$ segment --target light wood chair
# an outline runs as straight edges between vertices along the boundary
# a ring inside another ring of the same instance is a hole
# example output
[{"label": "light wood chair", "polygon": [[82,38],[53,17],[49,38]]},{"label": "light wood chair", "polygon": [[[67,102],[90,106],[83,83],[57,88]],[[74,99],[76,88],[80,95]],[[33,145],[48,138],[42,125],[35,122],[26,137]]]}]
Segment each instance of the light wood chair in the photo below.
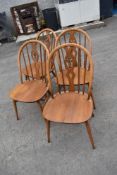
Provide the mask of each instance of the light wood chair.
[{"label": "light wood chair", "polygon": [[[50,142],[50,122],[80,124],[84,123],[86,127],[89,137],[91,143],[94,150],[95,147],[91,130],[89,122],[89,120],[92,116],[93,112],[93,102],[91,96],[92,84],[94,67],[93,66],[92,58],[90,54],[85,48],[80,45],[73,43],[68,43],[57,47],[51,54],[49,58],[47,69],[47,72],[49,88],[51,92],[52,96],[45,105],[43,111],[43,115],[45,119],[47,130],[48,142]],[[50,77],[50,71],[49,69],[52,62],[54,66],[54,70],[56,74],[56,85],[52,85],[52,80]],[[61,75],[63,86],[64,87],[60,88],[59,79],[59,74],[62,74]],[[89,74],[89,84],[88,87],[86,83],[87,76],[87,70]],[[76,74],[76,67],[73,66],[76,62],[77,60],[77,77]],[[66,78],[64,75],[64,71],[66,71]],[[82,73],[83,78],[81,81],[81,75],[80,75]],[[69,84],[69,86],[67,86],[66,80]],[[80,68],[83,68],[81,73]],[[82,86],[80,83],[82,80]],[[81,58],[82,55],[82,60]]]},{"label": "light wood chair", "polygon": [[55,47],[57,37],[56,33],[51,29],[50,28],[46,28],[42,30],[37,33],[36,39],[41,41],[45,44],[49,51],[50,53]]},{"label": "light wood chair", "polygon": [[[45,44],[49,51],[50,54],[55,47],[56,42],[57,38],[57,36],[55,32],[51,29],[50,28],[46,28],[42,30],[37,33],[36,39],[41,41]],[[55,75],[55,74],[53,70],[53,65],[51,65],[51,67],[50,71],[53,75],[54,77]]]},{"label": "light wood chair", "polygon": [[57,46],[67,43],[76,43],[81,45],[89,51],[92,56],[92,42],[91,38],[87,32],[81,29],[78,29],[70,28],[68,29],[67,29],[60,33],[57,38],[56,42],[56,46]]},{"label": "light wood chair", "polygon": [[[67,43],[76,43],[81,45],[89,51],[92,56],[92,41],[89,35],[88,34],[88,33],[81,29],[74,29],[70,28],[72,29],[67,29],[62,32],[57,38],[56,42],[56,46],[57,46]],[[87,75],[85,84],[86,83],[90,82],[89,81],[89,73],[87,69],[86,75]],[[95,102],[93,94],[93,92],[91,92],[91,95],[93,100],[94,110],[96,107]],[[82,85],[83,73],[82,75],[83,70],[81,67],[81,72],[80,76],[81,74],[81,80],[80,78],[81,82],[80,82]],[[62,86],[61,75],[61,73],[58,81],[61,86]],[[76,66],[75,73],[76,71],[76,75],[78,71],[77,70],[77,66],[75,62],[74,61],[74,66]],[[68,84],[67,78],[66,77],[65,83]],[[64,72],[64,77],[66,73],[67,72]]]},{"label": "light wood chair", "polygon": [[[51,29],[47,28],[45,29],[44,29],[38,32],[36,38],[36,40],[41,41],[47,48],[50,53],[55,47],[56,39],[56,35],[54,31]],[[38,72],[34,72],[36,71],[35,70],[35,66],[34,63],[30,63],[33,65],[31,65],[32,69],[30,69],[30,65],[27,65],[27,68],[22,69],[22,73],[24,74],[26,78],[31,77],[33,73],[33,77],[36,79],[38,79],[42,76],[45,76],[44,71],[45,73],[45,62],[40,61],[39,60],[37,65],[36,65],[37,67]],[[44,66],[43,67],[43,73],[41,69],[40,68],[40,73],[39,70],[39,66],[40,67]],[[51,71],[53,74],[54,76],[54,71],[53,73],[52,68],[51,66]],[[39,47],[38,49],[40,49]],[[28,70],[28,74],[27,72]],[[39,75],[38,74],[38,73],[39,72]]]},{"label": "light wood chair", "polygon": [[[45,74],[46,76],[46,68],[47,60],[49,56],[49,54],[48,50],[44,44],[40,41],[35,40],[31,40],[26,42],[20,47],[18,55],[18,62],[19,72],[21,83],[17,85],[16,86],[10,93],[10,96],[13,101],[13,103],[17,118],[18,121],[19,119],[17,107],[17,102],[31,103],[36,102],[40,105],[40,102],[39,102],[45,95],[48,91],[47,80]],[[26,70],[26,73],[27,77],[25,80],[24,71],[22,70]]]}]

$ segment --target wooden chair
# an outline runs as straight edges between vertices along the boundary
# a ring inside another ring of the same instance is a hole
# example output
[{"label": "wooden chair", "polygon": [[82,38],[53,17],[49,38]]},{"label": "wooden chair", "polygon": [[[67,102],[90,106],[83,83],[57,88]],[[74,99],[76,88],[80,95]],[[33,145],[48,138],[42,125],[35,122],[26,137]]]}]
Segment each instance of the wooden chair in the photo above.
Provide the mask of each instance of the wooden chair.
[{"label": "wooden chair", "polygon": [[[55,47],[57,36],[55,32],[51,29],[50,28],[46,28],[42,30],[37,33],[36,39],[41,41],[45,44],[49,51],[50,54],[52,51]],[[55,74],[53,70],[53,65],[51,65],[51,67],[50,71],[53,75],[54,77],[55,75]]]},{"label": "wooden chair", "polygon": [[51,29],[49,28],[45,28],[47,29],[44,29],[38,32],[36,38],[37,40],[41,40],[46,46],[48,49],[50,53],[55,47],[57,37],[55,32]]},{"label": "wooden chair", "polygon": [[81,45],[89,51],[92,56],[92,41],[88,33],[85,31],[81,29],[77,29],[71,28],[69,29],[67,29],[60,33],[58,37],[57,36],[56,45],[57,46],[67,43],[76,43]]},{"label": "wooden chair", "polygon": [[[37,33],[36,40],[38,40],[42,42],[47,48],[50,53],[53,49],[54,49],[56,40],[56,35],[54,31],[50,29],[46,28],[48,29],[43,29],[43,30]],[[29,75],[31,77],[33,73],[33,77],[36,79],[40,78],[41,76],[45,76],[44,73],[45,71],[42,72],[41,68],[38,76],[37,74],[39,73],[37,72],[35,72],[35,67],[34,63],[32,63],[31,67],[33,68],[31,69],[30,70],[30,65],[27,65],[27,69],[23,68],[25,69],[22,69],[22,73],[24,74],[27,79]],[[43,66],[43,71],[45,68],[45,63],[43,62],[38,61],[38,64],[36,66],[37,66],[37,70],[40,69],[38,68]],[[55,73],[51,70],[51,71],[53,74]],[[28,69],[28,73],[27,75],[27,71]]]},{"label": "wooden chair", "polygon": [[[16,103],[18,102],[31,103],[36,102],[40,105],[39,100],[40,100],[44,97],[48,90],[47,81],[45,76],[46,74],[46,60],[48,59],[49,55],[48,49],[46,47],[41,41],[33,40],[25,42],[21,47],[20,47],[18,55],[18,62],[19,72],[21,83],[19,84],[11,91],[10,96],[13,101],[13,103],[17,118],[18,121],[19,119],[18,112]],[[26,71],[26,73],[27,77],[25,81],[24,71],[23,73],[24,68]],[[36,80],[35,78],[36,76]]]},{"label": "wooden chair", "polygon": [[[92,56],[92,42],[90,36],[89,37],[88,33],[81,29],[67,29],[63,31],[58,37],[56,41],[56,46],[58,46],[62,44],[69,43],[76,43],[81,45],[89,51]],[[86,83],[90,82],[89,81],[89,74],[88,69],[86,73],[87,76],[85,84]],[[91,95],[93,100],[94,110],[96,107],[95,102],[93,94],[93,92],[91,92]],[[61,75],[62,77],[61,73],[58,81],[61,86],[62,86],[62,82]],[[80,76],[81,74],[81,80],[80,78],[81,82],[80,82],[82,85],[83,73],[82,75],[83,70],[81,67],[81,72]],[[74,63],[74,67],[75,65],[76,67],[75,71],[77,75],[77,71],[78,73],[76,63]],[[67,78],[66,77],[65,83],[69,84],[68,83]],[[64,75],[65,77],[66,72],[65,70]]]},{"label": "wooden chair", "polygon": [[[69,44],[64,44],[56,48],[51,54],[49,58],[47,69],[47,72],[49,88],[51,92],[52,96],[45,105],[43,111],[43,115],[45,119],[47,130],[48,142],[50,142],[50,122],[80,124],[84,123],[86,127],[89,137],[91,143],[94,150],[95,147],[89,123],[89,119],[92,117],[93,111],[93,102],[91,97],[91,93],[93,76],[93,64],[92,59],[90,54],[85,48],[80,45],[73,43],[67,43]],[[56,74],[56,85],[52,85],[52,80],[50,77],[50,72],[49,67],[50,69],[51,61],[54,65],[54,70]],[[60,88],[59,79],[59,74],[62,74],[63,89]],[[89,85],[88,85],[84,82],[86,82],[87,74],[86,73],[88,69],[89,75]],[[80,83],[81,79],[80,81],[81,73],[80,68],[84,68],[82,73],[83,77],[82,82],[82,86]],[[76,71],[74,65],[77,60],[77,77],[75,72]],[[66,82],[66,78],[69,83],[69,86],[67,86]],[[64,75],[64,71],[66,71],[66,77]],[[81,58],[82,55],[82,60]]]}]

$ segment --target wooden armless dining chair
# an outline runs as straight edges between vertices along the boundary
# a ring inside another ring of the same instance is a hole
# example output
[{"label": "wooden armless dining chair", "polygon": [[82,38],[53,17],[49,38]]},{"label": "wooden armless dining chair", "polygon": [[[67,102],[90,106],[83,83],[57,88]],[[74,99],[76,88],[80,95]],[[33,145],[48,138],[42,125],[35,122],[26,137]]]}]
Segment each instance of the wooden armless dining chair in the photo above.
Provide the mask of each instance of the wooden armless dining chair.
[{"label": "wooden armless dining chair", "polygon": [[[90,36],[89,37],[88,33],[81,29],[67,29],[63,31],[58,37],[56,41],[56,46],[58,46],[62,44],[69,43],[76,43],[81,45],[89,51],[92,56],[92,42]],[[92,90],[91,92],[91,95],[93,100],[94,110],[96,107],[95,102]],[[87,70],[86,75],[87,75],[86,82],[84,83],[88,83],[89,81],[89,71]],[[81,67],[80,72],[81,70],[81,80],[83,79],[83,75],[82,73],[83,69]],[[60,74],[59,80],[59,84],[62,85],[61,76]],[[77,73],[77,69],[76,62],[74,62],[74,66],[76,66],[76,75]],[[66,73],[67,72],[64,72],[64,77]],[[82,80],[80,83],[82,84]]]},{"label": "wooden armless dining chair", "polygon": [[45,28],[47,29],[44,29],[38,32],[36,38],[38,40],[40,40],[45,44],[49,51],[50,53],[55,47],[57,37],[56,33],[51,29],[49,28]]},{"label": "wooden armless dining chair", "polygon": [[[57,38],[57,36],[55,32],[51,29],[50,28],[46,28],[42,30],[37,33],[36,39],[41,41],[45,44],[49,51],[50,54],[55,47],[56,42]],[[53,75],[54,77],[55,75],[55,74],[53,70],[53,65],[51,65],[51,67],[50,71]]]},{"label": "wooden armless dining chair", "polygon": [[[47,60],[49,56],[49,54],[48,50],[44,44],[40,41],[34,40],[29,40],[31,41],[26,41],[20,48],[18,54],[18,62],[19,72],[21,83],[19,84],[11,91],[10,96],[13,101],[13,103],[17,118],[18,121],[19,119],[17,107],[17,102],[31,103],[36,102],[39,104],[41,103],[39,102],[45,95],[48,91],[47,80],[45,74],[46,76],[46,68]],[[24,74],[23,70],[25,69],[26,70],[26,74],[28,77],[26,80]]]},{"label": "wooden armless dining chair", "polygon": [[[50,29],[46,28],[48,29],[44,29],[38,32],[36,38],[36,40],[41,41],[47,48],[50,53],[53,49],[54,49],[56,41],[56,35],[54,31]],[[33,62],[31,66],[32,68],[31,70],[30,67],[30,65],[27,65],[27,70],[26,68],[22,69],[22,73],[25,75],[26,79],[30,76],[31,77],[33,73],[33,77],[36,79],[40,78],[39,76],[45,76],[44,73],[46,71],[42,72],[41,73],[41,68],[40,71],[39,75],[37,75],[37,73],[35,71],[35,67],[34,63]],[[39,70],[39,67],[42,67],[43,65],[43,71],[45,67],[45,62],[42,62],[38,61],[38,64],[36,66],[37,66],[37,70]],[[51,71],[53,74],[55,73],[51,70]],[[31,74],[30,70],[33,72]],[[27,75],[27,71],[28,69],[28,73]]]},{"label": "wooden armless dining chair", "polygon": [[[47,129],[48,142],[50,142],[50,122],[66,123],[75,124],[85,124],[89,138],[93,148],[94,149],[95,147],[91,130],[89,122],[89,120],[92,116],[93,112],[93,102],[91,96],[92,85],[93,75],[93,68],[94,70],[92,59],[90,54],[83,46],[73,43],[68,43],[57,47],[51,54],[48,61],[47,71],[48,81],[48,85],[52,95],[52,98],[49,99],[45,105],[43,111],[43,116],[45,120]],[[49,67],[50,69],[51,61],[54,65],[54,70],[56,74],[56,85],[52,84],[52,80],[50,77],[50,72]],[[63,89],[60,88],[59,79],[59,74],[61,74],[61,76],[63,84]],[[87,69],[89,72],[89,84],[88,87],[86,83],[87,75]],[[77,77],[76,75],[76,71],[74,65],[74,64],[77,60]],[[64,75],[64,70],[66,70],[66,78]],[[82,72],[83,79],[81,81],[80,77],[81,79],[81,74]],[[69,82],[69,86],[67,86],[66,81]],[[83,69],[81,73],[80,68],[83,67]],[[79,82],[82,81],[82,86]],[[82,55],[82,60],[81,58]]]}]

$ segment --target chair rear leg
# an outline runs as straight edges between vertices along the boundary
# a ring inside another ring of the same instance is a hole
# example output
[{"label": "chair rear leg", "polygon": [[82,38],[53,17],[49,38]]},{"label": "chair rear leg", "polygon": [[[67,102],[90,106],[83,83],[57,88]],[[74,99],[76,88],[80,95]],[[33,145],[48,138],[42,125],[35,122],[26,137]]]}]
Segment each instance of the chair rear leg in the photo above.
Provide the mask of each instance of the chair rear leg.
[{"label": "chair rear leg", "polygon": [[45,121],[47,132],[48,143],[50,143],[50,120],[49,122],[46,118]]},{"label": "chair rear leg", "polygon": [[86,120],[85,124],[89,138],[93,149],[95,149],[95,146],[92,134],[89,122],[87,121]]},{"label": "chair rear leg", "polygon": [[18,112],[17,108],[17,104],[15,103],[18,103],[14,100],[13,99],[13,104],[16,115],[17,120],[19,120]]},{"label": "chair rear leg", "polygon": [[96,108],[95,102],[94,98],[93,91],[91,91],[91,95],[93,102],[93,106],[95,110]]}]

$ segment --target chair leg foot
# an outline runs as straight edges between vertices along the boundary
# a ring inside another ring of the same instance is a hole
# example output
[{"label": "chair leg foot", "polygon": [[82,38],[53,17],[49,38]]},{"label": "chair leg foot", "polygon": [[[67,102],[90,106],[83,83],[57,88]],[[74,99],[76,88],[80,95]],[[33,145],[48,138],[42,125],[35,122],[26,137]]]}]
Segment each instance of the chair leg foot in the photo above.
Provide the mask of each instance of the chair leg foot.
[{"label": "chair leg foot", "polygon": [[48,143],[50,143],[50,120],[49,122],[46,118],[45,121],[47,131],[47,135]]},{"label": "chair leg foot", "polygon": [[86,121],[85,124],[89,138],[93,149],[95,149],[96,148],[94,142],[91,130],[90,125],[88,121]]},{"label": "chair leg foot", "polygon": [[16,115],[17,120],[19,120],[18,112],[17,108],[17,104],[15,103],[18,103],[14,100],[13,99],[13,104]]},{"label": "chair leg foot", "polygon": [[92,90],[91,92],[91,98],[92,96],[94,110],[96,109],[95,101],[94,98]]}]

